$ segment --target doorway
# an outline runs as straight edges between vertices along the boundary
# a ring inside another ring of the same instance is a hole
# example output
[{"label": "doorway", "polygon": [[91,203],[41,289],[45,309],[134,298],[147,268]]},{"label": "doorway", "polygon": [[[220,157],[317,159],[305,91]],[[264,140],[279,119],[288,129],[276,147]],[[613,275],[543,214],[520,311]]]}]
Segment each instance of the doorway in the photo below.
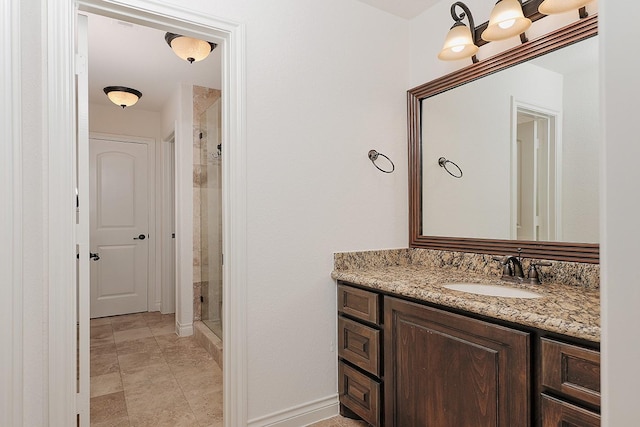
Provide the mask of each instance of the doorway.
[{"label": "doorway", "polygon": [[512,236],[519,240],[548,241],[557,241],[560,235],[560,188],[561,177],[558,170],[561,154],[561,141],[559,137],[559,113],[516,102],[515,121],[515,138],[513,144],[512,173],[512,185],[515,189],[515,195],[512,199]]},{"label": "doorway", "polygon": [[[234,193],[240,197],[225,196],[229,201],[222,210],[225,216],[234,211],[234,218],[229,222],[239,228],[233,231],[226,229],[220,232],[229,238],[223,241],[228,254],[226,266],[222,270],[222,275],[235,277],[236,288],[228,293],[230,303],[222,317],[228,318],[237,317],[239,322],[224,322],[224,329],[233,324],[235,331],[246,331],[244,316],[238,310],[237,305],[240,300],[243,306],[245,275],[243,268],[237,268],[245,261],[241,254],[245,253],[244,224],[246,220],[246,210],[243,196],[245,189],[243,127],[239,125],[243,120],[241,89],[243,81],[242,64],[243,49],[242,44],[243,31],[238,25],[210,18],[202,14],[195,15],[181,14],[182,19],[170,18],[175,11],[158,10],[142,12],[97,1],[82,5],[79,9],[96,10],[92,5],[99,5],[98,9],[107,15],[157,27],[161,25],[181,33],[203,34],[207,40],[217,40],[224,57],[225,80],[222,85],[227,91],[223,90],[218,109],[229,112],[221,116],[220,138],[235,143],[224,155],[239,162],[236,167],[227,169],[224,181],[226,188],[234,189],[226,194]],[[176,257],[183,260],[176,264],[177,287],[176,292],[176,324],[184,334],[189,335],[193,320],[193,228],[193,145],[183,143],[193,141],[193,129],[177,119],[171,127],[175,136],[176,194]],[[225,425],[246,424],[246,409],[244,405],[246,392],[244,359],[246,350],[239,339],[224,349],[225,354],[236,354],[228,357],[229,374],[225,368],[224,394],[232,396],[225,401]],[[187,108],[179,107],[176,114],[182,119],[187,113]],[[124,114],[120,123],[125,126],[132,124]],[[226,336],[245,336],[245,332],[235,333]]]}]

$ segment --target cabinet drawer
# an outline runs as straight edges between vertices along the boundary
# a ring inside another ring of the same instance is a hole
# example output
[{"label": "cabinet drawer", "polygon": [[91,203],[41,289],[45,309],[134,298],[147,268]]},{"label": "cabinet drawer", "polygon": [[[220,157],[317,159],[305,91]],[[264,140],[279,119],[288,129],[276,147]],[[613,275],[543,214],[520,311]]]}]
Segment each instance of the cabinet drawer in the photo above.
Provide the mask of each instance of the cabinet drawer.
[{"label": "cabinet drawer", "polygon": [[599,427],[601,423],[600,415],[579,407],[543,394],[541,399],[542,423],[542,427],[563,427],[567,426],[588,427]]},{"label": "cabinet drawer", "polygon": [[341,361],[339,364],[339,385],[340,403],[341,403],[374,427],[381,425],[381,388],[380,383],[366,376]]},{"label": "cabinet drawer", "polygon": [[380,324],[380,295],[360,289],[342,285],[338,285],[338,311],[362,320],[376,324]]},{"label": "cabinet drawer", "polygon": [[343,317],[338,317],[338,355],[359,367],[379,377],[381,373],[380,359],[379,355],[380,351],[380,331]]},{"label": "cabinet drawer", "polygon": [[600,352],[544,338],[541,338],[542,380],[543,386],[571,397],[599,407],[600,403]]}]

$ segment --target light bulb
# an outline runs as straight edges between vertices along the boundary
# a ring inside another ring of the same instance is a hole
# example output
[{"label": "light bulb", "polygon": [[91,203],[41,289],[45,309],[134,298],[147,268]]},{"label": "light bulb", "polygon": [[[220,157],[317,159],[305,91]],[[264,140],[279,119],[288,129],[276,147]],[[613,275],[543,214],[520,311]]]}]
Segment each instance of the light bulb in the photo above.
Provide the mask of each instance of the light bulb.
[{"label": "light bulb", "polygon": [[461,45],[457,46],[453,46],[450,48],[452,52],[453,52],[457,53],[462,51],[463,50],[465,46],[464,45]]},{"label": "light bulb", "polygon": [[503,29],[507,29],[513,26],[515,22],[515,19],[510,19],[499,23],[498,26]]}]

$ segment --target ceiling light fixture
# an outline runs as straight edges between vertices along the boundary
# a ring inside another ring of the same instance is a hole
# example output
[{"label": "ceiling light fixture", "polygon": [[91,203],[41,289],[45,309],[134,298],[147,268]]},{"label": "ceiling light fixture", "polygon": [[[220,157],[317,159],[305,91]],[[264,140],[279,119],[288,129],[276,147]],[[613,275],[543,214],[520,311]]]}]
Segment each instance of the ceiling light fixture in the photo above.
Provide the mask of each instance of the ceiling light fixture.
[{"label": "ceiling light fixture", "polygon": [[131,106],[137,103],[140,98],[142,97],[142,93],[140,91],[130,88],[122,86],[110,86],[103,88],[104,92],[113,103],[122,107],[123,109],[128,106]]},{"label": "ceiling light fixture", "polygon": [[[465,4],[461,2],[455,2],[451,7],[451,15],[455,22],[448,32],[442,49],[437,57],[442,60],[454,60],[472,57],[474,63],[478,61],[475,55],[478,49],[474,35],[475,31],[474,21],[471,12]],[[466,16],[469,22],[469,28],[462,21]],[[456,12],[456,7],[460,7],[463,11],[458,15]]]},{"label": "ceiling light fixture", "polygon": [[165,35],[165,40],[177,56],[191,63],[200,61],[204,59],[218,46],[214,43],[190,37],[167,32]]},{"label": "ceiling light fixture", "polygon": [[524,16],[522,5],[519,0],[500,0],[494,7],[491,13],[487,29],[483,31],[481,37],[486,41],[497,41],[506,39],[523,33],[531,26],[532,21]]}]

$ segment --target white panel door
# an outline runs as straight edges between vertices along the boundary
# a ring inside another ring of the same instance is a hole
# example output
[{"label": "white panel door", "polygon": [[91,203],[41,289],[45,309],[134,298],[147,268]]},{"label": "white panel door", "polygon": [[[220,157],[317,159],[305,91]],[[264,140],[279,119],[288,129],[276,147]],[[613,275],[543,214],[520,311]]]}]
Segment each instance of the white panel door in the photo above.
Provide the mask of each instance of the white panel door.
[{"label": "white panel door", "polygon": [[91,318],[147,311],[148,265],[149,250],[148,227],[148,200],[147,145],[142,143],[125,142],[99,139],[90,139],[90,219],[91,229],[90,240],[91,252],[99,256],[91,264]]}]

